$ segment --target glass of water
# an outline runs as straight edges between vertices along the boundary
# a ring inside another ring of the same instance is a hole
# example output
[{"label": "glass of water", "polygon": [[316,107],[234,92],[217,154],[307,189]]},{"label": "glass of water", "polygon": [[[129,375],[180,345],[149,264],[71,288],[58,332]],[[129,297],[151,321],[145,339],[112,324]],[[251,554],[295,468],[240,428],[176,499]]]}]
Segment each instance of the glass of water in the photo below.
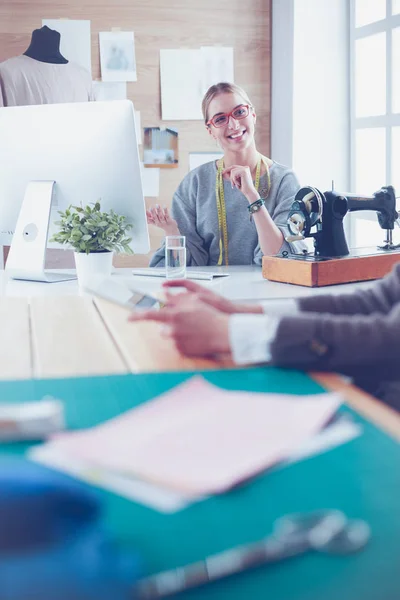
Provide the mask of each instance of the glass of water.
[{"label": "glass of water", "polygon": [[165,257],[166,275],[167,279],[180,279],[186,277],[186,255],[185,236],[166,236],[165,249]]}]

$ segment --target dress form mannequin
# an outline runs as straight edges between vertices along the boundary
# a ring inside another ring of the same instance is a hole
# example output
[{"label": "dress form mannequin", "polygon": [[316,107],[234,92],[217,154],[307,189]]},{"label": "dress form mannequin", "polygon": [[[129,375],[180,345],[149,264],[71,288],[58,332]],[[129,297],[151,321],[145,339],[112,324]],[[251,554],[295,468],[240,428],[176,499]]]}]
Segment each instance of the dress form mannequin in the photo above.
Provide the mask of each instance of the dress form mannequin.
[{"label": "dress form mannequin", "polygon": [[69,61],[61,55],[59,48],[60,44],[60,33],[45,26],[41,28],[33,31],[30,44],[28,48],[23,54],[38,61],[49,63],[58,64],[65,64]]},{"label": "dress form mannequin", "polygon": [[[0,110],[4,107],[77,102],[85,102],[94,100],[91,73],[80,65],[66,59],[60,52],[60,33],[46,26],[33,30],[30,45],[24,53],[0,62]],[[73,252],[55,249],[48,249],[46,256],[46,268],[72,268],[74,264]],[[9,249],[0,245],[0,255],[4,255],[4,263]]]}]

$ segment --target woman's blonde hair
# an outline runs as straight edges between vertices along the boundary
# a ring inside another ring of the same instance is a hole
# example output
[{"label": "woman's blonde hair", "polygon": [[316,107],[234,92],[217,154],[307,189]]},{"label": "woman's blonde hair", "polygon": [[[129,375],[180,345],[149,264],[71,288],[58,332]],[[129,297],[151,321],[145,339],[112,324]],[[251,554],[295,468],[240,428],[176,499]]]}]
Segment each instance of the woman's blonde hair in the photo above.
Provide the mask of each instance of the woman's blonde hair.
[{"label": "woman's blonde hair", "polygon": [[213,99],[220,94],[225,93],[236,93],[242,97],[250,106],[253,106],[246,92],[239,86],[235,84],[227,82],[221,82],[211,86],[207,91],[202,101],[202,112],[206,125],[208,121],[208,112],[209,106]]}]

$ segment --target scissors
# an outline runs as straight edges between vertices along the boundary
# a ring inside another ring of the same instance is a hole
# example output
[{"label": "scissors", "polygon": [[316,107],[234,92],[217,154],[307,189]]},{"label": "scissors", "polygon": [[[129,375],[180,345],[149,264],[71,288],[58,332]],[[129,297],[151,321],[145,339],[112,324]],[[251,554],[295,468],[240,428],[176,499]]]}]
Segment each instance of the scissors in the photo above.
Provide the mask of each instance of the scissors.
[{"label": "scissors", "polygon": [[162,572],[139,581],[133,597],[142,600],[150,600],[166,597],[264,564],[273,563],[311,551],[323,552],[333,554],[349,554],[361,550],[367,543],[370,537],[370,528],[364,520],[348,519],[344,513],[338,510],[322,510],[309,513],[298,513],[287,515],[275,521],[272,535],[255,542],[232,548],[199,561],[173,570]]},{"label": "scissors", "polygon": [[366,545],[370,537],[370,527],[365,521],[358,519],[348,519],[344,513],[338,510],[322,510],[309,513],[296,513],[282,517],[275,522],[273,536],[277,540],[287,546],[287,550],[304,548],[304,551],[312,550],[335,554],[347,554],[359,551]]}]

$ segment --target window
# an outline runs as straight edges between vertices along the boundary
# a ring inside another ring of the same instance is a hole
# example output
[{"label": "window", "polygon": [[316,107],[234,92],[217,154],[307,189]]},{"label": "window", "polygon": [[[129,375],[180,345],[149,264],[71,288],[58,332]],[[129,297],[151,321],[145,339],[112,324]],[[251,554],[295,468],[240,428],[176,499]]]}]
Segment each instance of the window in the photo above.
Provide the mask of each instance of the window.
[{"label": "window", "polygon": [[356,0],[355,5],[355,26],[358,28],[378,21],[386,18],[386,0]]},{"label": "window", "polygon": [[[400,196],[400,0],[351,0],[350,5],[351,108],[351,191],[366,195],[371,195],[382,186],[391,184],[396,188],[396,196]],[[376,215],[370,212],[352,213],[351,246],[372,245],[376,242],[371,240],[372,227],[365,220],[376,220]],[[377,225],[377,236],[383,237]]]}]

